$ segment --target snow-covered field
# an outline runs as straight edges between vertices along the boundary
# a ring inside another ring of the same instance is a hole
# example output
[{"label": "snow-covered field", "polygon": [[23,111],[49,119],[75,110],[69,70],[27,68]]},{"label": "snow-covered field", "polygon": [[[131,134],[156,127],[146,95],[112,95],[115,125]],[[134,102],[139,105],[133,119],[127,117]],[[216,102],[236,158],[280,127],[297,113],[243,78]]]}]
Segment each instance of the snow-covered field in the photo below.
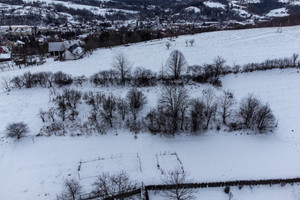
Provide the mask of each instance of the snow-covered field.
[{"label": "snow-covered field", "polygon": [[[135,180],[149,184],[161,182],[161,173],[178,165],[174,152],[182,162],[184,169],[190,173],[190,178],[196,181],[216,181],[240,179],[281,178],[290,178],[299,176],[300,166],[300,127],[299,123],[300,115],[300,74],[297,69],[287,69],[224,76],[221,80],[223,84],[222,89],[231,89],[239,100],[251,91],[264,102],[268,102],[278,120],[278,127],[273,133],[266,135],[257,135],[237,132],[231,133],[212,130],[200,136],[178,136],[171,138],[151,135],[147,133],[139,134],[136,140],[131,132],[117,130],[106,135],[99,135],[75,137],[34,137],[43,123],[37,116],[39,108],[47,108],[49,100],[49,90],[44,88],[14,90],[8,94],[0,91],[0,199],[54,199],[56,194],[60,192],[64,179],[73,177],[80,180],[87,192],[98,173],[104,172],[115,172],[124,170]],[[72,75],[84,75],[88,76],[100,70],[111,68],[112,59],[116,52],[123,51],[133,62],[135,67],[139,65],[157,72],[166,60],[172,49],[178,49],[182,51],[190,64],[201,64],[211,62],[215,56],[219,55],[225,58],[229,64],[235,63],[239,64],[262,61],[267,58],[278,58],[288,56],[299,52],[300,26],[283,28],[283,33],[276,33],[276,28],[216,32],[176,38],[170,51],[165,48],[166,40],[160,40],[109,49],[100,49],[90,56],[78,61],[60,62],[51,61],[41,66],[5,72],[0,73],[0,77],[11,77],[17,74],[22,74],[26,71],[57,71],[61,70]],[[286,199],[299,199],[299,186],[290,186],[285,187],[275,186],[270,189],[265,187],[258,187],[254,190],[244,188],[240,191],[236,189],[234,194],[237,199],[269,199],[286,196]],[[12,140],[4,137],[5,126],[10,122],[23,121],[29,124],[30,136],[17,141]],[[208,189],[200,192],[199,199],[225,198],[222,189]],[[155,102],[159,95],[159,88],[144,89],[148,98],[148,102]],[[206,85],[198,87],[189,86],[190,96],[199,96]],[[196,42],[193,47],[185,47],[185,39],[195,38]],[[124,95],[123,88],[111,88],[115,95]],[[77,171],[80,162],[82,162],[81,170]],[[160,170],[157,166],[158,161],[160,165]]]}]

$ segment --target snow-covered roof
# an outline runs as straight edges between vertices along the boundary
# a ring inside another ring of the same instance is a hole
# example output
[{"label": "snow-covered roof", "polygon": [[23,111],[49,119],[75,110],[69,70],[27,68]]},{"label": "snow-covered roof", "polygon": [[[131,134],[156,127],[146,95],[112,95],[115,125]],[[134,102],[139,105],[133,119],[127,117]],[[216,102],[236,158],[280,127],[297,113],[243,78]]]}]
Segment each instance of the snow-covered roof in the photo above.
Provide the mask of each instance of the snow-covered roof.
[{"label": "snow-covered roof", "polygon": [[0,46],[0,48],[4,51],[2,52],[9,53],[10,52],[9,48],[5,46]]},{"label": "snow-covered roof", "polygon": [[206,2],[203,2],[205,6],[212,8],[220,8],[225,9],[225,5],[218,2],[204,1]]},{"label": "snow-covered roof", "polygon": [[192,6],[185,8],[185,11],[194,11],[196,13],[200,13],[201,11],[199,8]]},{"label": "snow-covered roof", "polygon": [[3,53],[5,54],[1,53],[0,54],[0,60],[5,59],[3,60],[10,59],[11,58],[11,54],[9,53]]},{"label": "snow-covered roof", "polygon": [[286,8],[278,8],[280,9],[275,9],[270,11],[266,16],[273,17],[282,17],[289,16],[288,11]]},{"label": "snow-covered roof", "polygon": [[65,47],[64,42],[49,42],[48,51],[51,52],[60,51],[64,51],[65,49]]},{"label": "snow-covered roof", "polygon": [[19,40],[17,40],[16,43],[20,45],[24,45],[25,43]]}]

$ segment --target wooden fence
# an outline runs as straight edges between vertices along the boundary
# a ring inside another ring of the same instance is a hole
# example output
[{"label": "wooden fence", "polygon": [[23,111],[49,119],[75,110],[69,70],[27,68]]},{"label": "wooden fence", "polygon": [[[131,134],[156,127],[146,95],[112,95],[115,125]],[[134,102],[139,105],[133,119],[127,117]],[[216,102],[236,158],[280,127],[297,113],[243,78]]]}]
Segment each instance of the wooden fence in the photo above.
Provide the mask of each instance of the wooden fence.
[{"label": "wooden fence", "polygon": [[279,179],[272,179],[250,180],[245,180],[225,181],[215,182],[193,183],[188,183],[173,185],[148,185],[128,192],[108,197],[103,197],[87,194],[81,196],[80,200],[89,200],[93,199],[110,200],[121,199],[135,195],[139,194],[143,195],[145,200],[149,200],[148,193],[149,190],[157,190],[155,191],[164,190],[169,190],[177,188],[209,188],[216,187],[237,186],[246,186],[267,185],[272,185],[279,184],[283,185],[287,184],[300,183],[300,178],[298,177],[299,178]]}]

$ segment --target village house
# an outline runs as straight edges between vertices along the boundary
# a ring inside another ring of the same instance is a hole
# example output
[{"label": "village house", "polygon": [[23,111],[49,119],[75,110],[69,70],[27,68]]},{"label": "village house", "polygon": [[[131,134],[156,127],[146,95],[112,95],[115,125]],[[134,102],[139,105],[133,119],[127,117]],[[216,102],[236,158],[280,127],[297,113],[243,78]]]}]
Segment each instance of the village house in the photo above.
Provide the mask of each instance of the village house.
[{"label": "village house", "polygon": [[11,54],[8,47],[2,46],[0,46],[0,62],[10,61],[11,59]]},{"label": "village house", "polygon": [[66,41],[62,42],[49,42],[48,51],[49,52],[51,56],[59,58],[62,60],[75,60],[81,58],[84,54],[84,50],[79,46],[83,43],[80,41]]}]

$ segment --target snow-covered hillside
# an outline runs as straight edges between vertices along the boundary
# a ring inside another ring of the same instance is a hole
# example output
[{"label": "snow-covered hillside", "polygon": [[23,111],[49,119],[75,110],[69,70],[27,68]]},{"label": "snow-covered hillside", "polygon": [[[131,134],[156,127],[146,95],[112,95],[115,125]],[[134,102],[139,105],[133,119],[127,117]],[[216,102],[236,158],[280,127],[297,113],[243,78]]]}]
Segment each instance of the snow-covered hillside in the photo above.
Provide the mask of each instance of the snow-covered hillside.
[{"label": "snow-covered hillside", "polygon": [[[189,65],[201,65],[205,63],[212,63],[215,57],[220,56],[226,60],[228,65],[239,64],[245,64],[251,62],[260,62],[266,59],[271,59],[287,57],[291,57],[293,53],[300,53],[300,26],[282,27],[282,33],[277,33],[277,27],[272,28],[254,29],[231,31],[223,31],[184,36],[174,38],[170,41],[167,39],[157,40],[135,44],[128,46],[122,46],[111,48],[105,48],[97,50],[91,55],[81,60],[62,62],[55,62],[50,58],[46,64],[39,66],[30,67],[20,70],[0,73],[0,76],[9,76],[23,73],[27,71],[35,72],[38,71],[63,71],[75,75],[84,75],[89,76],[101,70],[111,69],[114,56],[119,52],[126,54],[133,64],[133,67],[143,67],[158,72],[166,62],[172,50],[177,49],[183,52]],[[185,41],[191,39],[195,39],[194,46],[186,47]],[[166,42],[171,42],[172,45],[168,51],[166,47]]]},{"label": "snow-covered hillside", "polygon": [[[214,90],[228,89],[232,90],[238,100],[248,93],[253,93],[264,102],[268,102],[278,120],[278,127],[274,132],[267,135],[256,135],[243,132],[209,131],[203,135],[197,136],[178,136],[170,138],[142,133],[135,140],[133,134],[126,131],[119,130],[105,135],[98,135],[74,137],[34,137],[42,126],[42,122],[37,115],[40,108],[47,108],[49,103],[49,88],[15,89],[9,93],[0,91],[0,199],[50,199],[54,199],[56,194],[60,192],[63,181],[67,178],[74,178],[79,179],[85,190],[89,190],[96,176],[103,172],[116,172],[124,170],[134,179],[147,184],[161,182],[161,170],[157,168],[157,161],[162,170],[166,171],[180,165],[174,153],[179,157],[185,170],[189,172],[193,181],[216,181],[240,179],[283,178],[298,177],[300,168],[300,127],[299,123],[300,115],[300,76],[299,69],[278,70],[230,75],[220,78],[223,84],[222,88]],[[100,70],[111,68],[113,56],[118,52],[123,51],[134,64],[134,67],[142,66],[153,71],[159,71],[173,49],[179,49],[184,53],[190,65],[207,63],[211,62],[217,55],[224,57],[229,64],[239,64],[262,61],[268,58],[279,58],[299,53],[300,26],[283,28],[282,33],[276,33],[277,28],[256,29],[207,33],[174,38],[171,49],[167,50],[165,46],[167,39],[135,44],[126,47],[122,46],[109,49],[100,49],[92,55],[81,60],[65,62],[48,61],[45,65],[0,73],[1,78],[9,77],[29,71],[62,71],[75,75],[84,75],[88,76]],[[17,141],[4,137],[6,124],[15,121],[23,121],[29,124],[30,131],[29,136]],[[283,197],[290,193],[289,199],[296,199],[300,197],[299,192],[294,192],[298,187],[286,186],[275,191],[263,188],[257,188],[258,195],[253,195],[253,199]],[[142,88],[148,99],[149,105],[145,108],[147,112],[157,99],[160,93],[160,88]],[[124,95],[127,89],[121,88],[95,88],[90,90],[105,90],[116,95]],[[199,96],[206,85],[188,87],[191,96]],[[185,47],[185,40],[195,38],[195,45],[191,47]],[[252,194],[252,190],[234,190],[237,197],[243,198],[242,191]],[[213,196],[211,190],[207,190],[203,192],[208,198]],[[84,162],[78,172],[79,161]],[[264,196],[264,192],[271,195]]]},{"label": "snow-covered hillside", "polygon": [[[77,4],[70,2],[66,1],[50,0],[39,0],[39,2],[43,2],[47,4],[59,4],[64,6],[68,8],[79,9],[83,9],[91,11],[92,13],[96,15],[100,15],[104,16],[113,12],[120,12],[129,13],[133,13],[135,14],[139,12],[134,11],[118,9],[101,8],[98,6],[91,6],[87,5]],[[34,0],[24,0],[24,2],[34,2]],[[101,3],[99,0],[99,4]]]}]

